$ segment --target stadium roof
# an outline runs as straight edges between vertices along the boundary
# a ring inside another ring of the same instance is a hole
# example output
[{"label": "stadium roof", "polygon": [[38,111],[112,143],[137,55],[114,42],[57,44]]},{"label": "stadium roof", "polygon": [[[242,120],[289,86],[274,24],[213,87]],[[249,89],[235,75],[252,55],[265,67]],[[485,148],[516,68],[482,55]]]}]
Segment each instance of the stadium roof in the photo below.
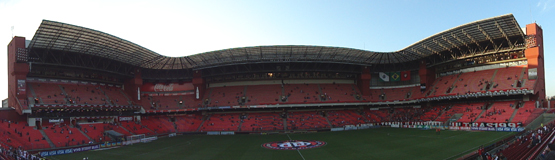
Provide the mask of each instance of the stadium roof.
[{"label": "stadium roof", "polygon": [[324,62],[358,64],[362,65],[403,63],[420,59],[435,54],[471,44],[499,39],[509,39],[509,37],[518,36],[525,37],[523,32],[512,14],[506,14],[469,23],[449,29],[426,38],[398,51],[390,52],[377,52],[355,49],[338,47],[285,45],[281,46],[262,46],[226,49],[181,57],[170,57],[164,56],[136,44],[112,35],[88,28],[47,20],[43,21],[36,32],[28,48],[56,50],[86,54],[107,58],[145,68],[154,69],[194,69],[231,64],[266,62],[300,62],[305,61]]}]

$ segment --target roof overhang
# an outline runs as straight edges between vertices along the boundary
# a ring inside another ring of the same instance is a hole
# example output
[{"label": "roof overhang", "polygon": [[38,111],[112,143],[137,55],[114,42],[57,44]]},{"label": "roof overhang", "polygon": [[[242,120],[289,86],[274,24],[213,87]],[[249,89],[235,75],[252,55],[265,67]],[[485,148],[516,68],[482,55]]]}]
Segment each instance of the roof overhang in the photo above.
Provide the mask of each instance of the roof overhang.
[{"label": "roof overhang", "polygon": [[319,46],[301,46],[295,45],[273,46],[261,46],[225,49],[181,57],[172,57],[164,56],[136,44],[112,35],[83,27],[47,20],[43,20],[29,45],[29,49],[37,48],[51,50],[55,50],[92,55],[115,60],[143,68],[154,69],[194,69],[233,64],[260,62],[326,62],[356,64],[363,65],[404,63],[421,59],[428,56],[471,44],[486,42],[501,39],[508,39],[515,36],[524,38],[524,34],[513,15],[508,14],[469,23],[435,34],[398,51],[390,52],[376,52],[350,48]]}]

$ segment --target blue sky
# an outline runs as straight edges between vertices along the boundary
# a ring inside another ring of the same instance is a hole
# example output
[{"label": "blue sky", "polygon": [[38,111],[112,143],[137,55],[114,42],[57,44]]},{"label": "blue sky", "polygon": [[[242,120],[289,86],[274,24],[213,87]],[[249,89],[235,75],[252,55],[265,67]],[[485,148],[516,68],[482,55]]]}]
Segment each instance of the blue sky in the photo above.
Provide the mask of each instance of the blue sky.
[{"label": "blue sky", "polygon": [[[548,83],[555,78],[555,64],[549,62],[555,61],[554,53],[555,23],[555,0],[507,1],[402,1],[329,1],[325,0],[299,1],[282,0],[278,1],[158,1],[134,1],[94,0],[85,1],[65,0],[0,0],[0,44],[8,45],[12,35],[23,36],[31,40],[42,19],[57,21],[99,30],[133,42],[161,54],[171,56],[182,56],[229,48],[265,45],[310,45],[335,46],[377,51],[396,51],[436,33],[474,21],[510,13],[514,14],[521,27],[536,21],[544,29],[544,44],[545,48],[547,96],[555,96],[555,85]],[[7,98],[7,68],[0,68],[0,99]],[[0,56],[0,63],[6,65],[7,56]],[[0,49],[0,53],[6,55],[6,49]]]}]

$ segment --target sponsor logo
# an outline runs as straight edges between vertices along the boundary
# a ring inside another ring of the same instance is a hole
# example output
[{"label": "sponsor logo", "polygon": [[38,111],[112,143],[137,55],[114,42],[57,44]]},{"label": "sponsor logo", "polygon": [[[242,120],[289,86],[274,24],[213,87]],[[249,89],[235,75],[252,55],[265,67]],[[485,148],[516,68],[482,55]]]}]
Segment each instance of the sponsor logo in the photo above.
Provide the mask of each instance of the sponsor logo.
[{"label": "sponsor logo", "polygon": [[166,91],[173,91],[174,87],[173,85],[174,85],[173,83],[168,85],[161,84],[157,84],[154,86],[154,90],[155,92]]},{"label": "sponsor logo", "polygon": [[322,141],[304,140],[292,140],[290,141],[281,141],[265,143],[262,146],[262,147],[270,149],[281,150],[299,150],[315,148],[323,146],[327,143]]}]

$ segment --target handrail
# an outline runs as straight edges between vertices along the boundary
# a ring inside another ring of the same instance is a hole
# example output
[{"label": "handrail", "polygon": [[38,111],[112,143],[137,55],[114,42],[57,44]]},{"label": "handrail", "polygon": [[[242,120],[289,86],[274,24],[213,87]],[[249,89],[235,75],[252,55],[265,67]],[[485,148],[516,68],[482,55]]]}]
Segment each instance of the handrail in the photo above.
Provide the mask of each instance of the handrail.
[{"label": "handrail", "polygon": [[[531,159],[535,159],[539,154],[541,154],[542,151],[544,151],[547,145],[547,144],[551,144],[552,143],[555,141],[555,136],[554,138],[555,132],[555,131],[551,131],[551,133],[548,138],[544,141],[542,143],[531,155],[526,154],[526,159],[531,160]],[[548,142],[549,139],[552,139],[549,142],[549,143]]]}]

